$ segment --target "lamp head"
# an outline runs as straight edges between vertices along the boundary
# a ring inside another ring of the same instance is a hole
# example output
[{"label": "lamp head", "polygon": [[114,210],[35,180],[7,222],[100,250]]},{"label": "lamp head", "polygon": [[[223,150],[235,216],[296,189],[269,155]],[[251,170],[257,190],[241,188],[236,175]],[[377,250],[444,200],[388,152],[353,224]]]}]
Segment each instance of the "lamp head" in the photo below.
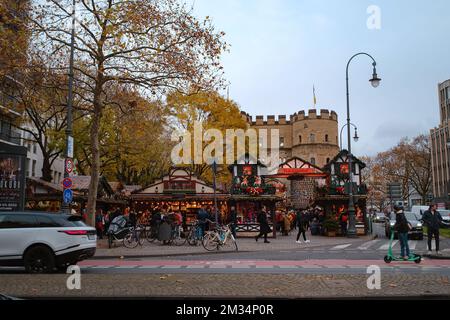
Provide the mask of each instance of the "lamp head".
[{"label": "lamp head", "polygon": [[354,141],[357,142],[359,141],[359,137],[357,131],[357,130],[355,127],[355,132]]},{"label": "lamp head", "polygon": [[373,74],[372,79],[369,80],[374,88],[376,88],[380,85],[381,79],[378,77],[375,64],[374,63]]}]

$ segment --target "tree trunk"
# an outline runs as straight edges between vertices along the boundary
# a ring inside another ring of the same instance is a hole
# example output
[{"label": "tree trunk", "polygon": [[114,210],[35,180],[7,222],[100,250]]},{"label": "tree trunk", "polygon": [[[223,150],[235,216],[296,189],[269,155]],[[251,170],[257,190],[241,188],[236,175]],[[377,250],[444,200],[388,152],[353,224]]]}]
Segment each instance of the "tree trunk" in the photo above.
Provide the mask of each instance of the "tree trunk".
[{"label": "tree trunk", "polygon": [[99,137],[99,133],[101,117],[102,116],[100,103],[94,100],[94,114],[90,130],[90,137],[92,158],[91,173],[91,178],[89,188],[88,200],[87,207],[87,223],[91,226],[95,226],[95,219],[96,205],[100,168],[100,160]]},{"label": "tree trunk", "polygon": [[44,153],[43,154],[43,160],[42,175],[42,179],[49,182],[52,182],[52,178],[53,178],[51,174],[51,165],[50,161],[49,156]]}]

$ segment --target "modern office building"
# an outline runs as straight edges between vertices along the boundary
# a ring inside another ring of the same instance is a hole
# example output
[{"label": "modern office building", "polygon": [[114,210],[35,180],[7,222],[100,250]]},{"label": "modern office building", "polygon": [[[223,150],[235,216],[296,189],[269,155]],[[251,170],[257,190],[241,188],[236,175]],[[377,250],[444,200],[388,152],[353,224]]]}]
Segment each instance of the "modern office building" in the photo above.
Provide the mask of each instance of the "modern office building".
[{"label": "modern office building", "polygon": [[450,79],[438,85],[439,92],[440,122],[439,126],[431,130],[430,134],[431,138],[432,162],[433,194],[436,202],[442,207],[446,206],[448,207],[450,203],[449,198],[450,184],[450,160],[449,156],[450,148],[450,136],[449,132],[450,118]]}]

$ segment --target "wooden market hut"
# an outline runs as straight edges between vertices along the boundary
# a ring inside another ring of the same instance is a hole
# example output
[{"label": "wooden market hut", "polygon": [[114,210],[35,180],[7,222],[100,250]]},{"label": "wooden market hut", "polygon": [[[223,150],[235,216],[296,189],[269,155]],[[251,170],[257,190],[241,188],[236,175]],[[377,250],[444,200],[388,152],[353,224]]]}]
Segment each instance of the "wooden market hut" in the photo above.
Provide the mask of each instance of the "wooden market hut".
[{"label": "wooden market hut", "polygon": [[337,215],[348,210],[348,206],[349,198],[348,194],[351,186],[353,188],[354,200],[357,220],[356,227],[359,235],[367,234],[368,230],[368,224],[366,212],[367,188],[361,178],[361,172],[366,166],[363,162],[354,156],[352,156],[352,163],[353,183],[349,184],[349,175],[348,156],[349,154],[347,150],[343,150],[325,166],[323,170],[328,173],[327,183],[325,187],[319,188],[315,191],[317,192],[315,204],[325,209],[327,215]]},{"label": "wooden market hut", "polygon": [[139,190],[136,190],[131,193],[131,204],[133,209],[139,213],[148,212],[150,216],[158,208],[166,208],[173,211],[182,213],[184,219],[184,223],[188,225],[197,219],[198,210],[203,206],[213,208],[214,204],[214,197],[216,197],[218,209],[222,216],[228,212],[227,203],[229,195],[221,189],[216,188],[216,193],[214,196],[214,187],[195,176],[188,168],[182,167],[172,167],[167,175],[159,179],[152,184]]},{"label": "wooden market hut", "polygon": [[267,183],[264,175],[266,166],[259,161],[250,158],[248,154],[228,167],[229,170],[232,174],[232,182],[229,200],[229,207],[235,206],[238,218],[238,223],[236,230],[242,236],[253,236],[259,232],[259,224],[257,221],[257,214],[263,206],[269,210],[270,214],[269,223],[273,231],[273,237],[276,237],[276,229],[272,226],[274,225],[276,204],[284,199],[276,194],[277,190],[273,183]]}]

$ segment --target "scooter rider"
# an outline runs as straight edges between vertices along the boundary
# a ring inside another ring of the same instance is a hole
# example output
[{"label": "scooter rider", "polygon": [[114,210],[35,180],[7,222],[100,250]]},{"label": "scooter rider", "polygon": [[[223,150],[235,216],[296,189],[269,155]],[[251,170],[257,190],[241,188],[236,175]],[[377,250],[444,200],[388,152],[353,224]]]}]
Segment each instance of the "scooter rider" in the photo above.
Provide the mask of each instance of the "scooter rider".
[{"label": "scooter rider", "polygon": [[410,255],[410,251],[408,243],[408,233],[412,228],[412,227],[406,218],[403,209],[403,207],[399,206],[394,206],[394,210],[396,214],[396,222],[394,226],[394,228],[398,233],[398,237],[400,241],[401,249],[401,255],[403,259],[408,260]]}]

